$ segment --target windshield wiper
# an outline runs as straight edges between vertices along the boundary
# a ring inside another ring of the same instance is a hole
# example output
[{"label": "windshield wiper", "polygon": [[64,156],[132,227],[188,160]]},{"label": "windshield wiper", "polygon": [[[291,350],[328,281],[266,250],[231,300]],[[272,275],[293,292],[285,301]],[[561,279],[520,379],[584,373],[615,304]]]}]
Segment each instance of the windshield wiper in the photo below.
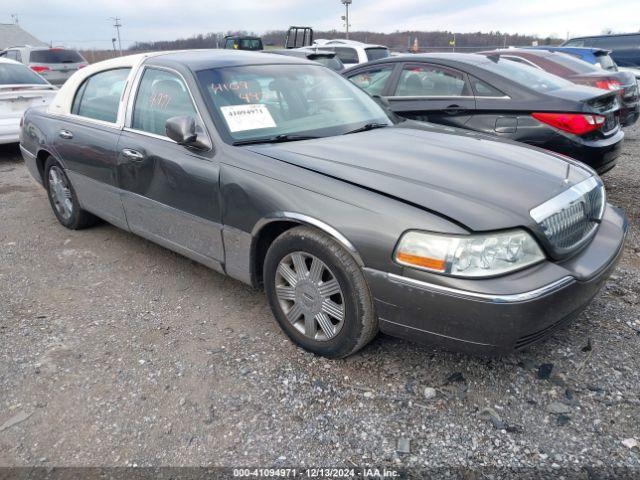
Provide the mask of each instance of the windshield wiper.
[{"label": "windshield wiper", "polygon": [[282,134],[271,137],[261,138],[252,139],[240,140],[233,142],[233,146],[246,145],[265,143],[279,143],[283,142],[305,140],[323,138],[319,136],[303,135],[295,135]]},{"label": "windshield wiper", "polygon": [[362,132],[372,130],[378,128],[382,128],[386,127],[391,126],[391,125],[384,123],[368,123],[366,124],[353,130],[344,133],[344,135]]}]

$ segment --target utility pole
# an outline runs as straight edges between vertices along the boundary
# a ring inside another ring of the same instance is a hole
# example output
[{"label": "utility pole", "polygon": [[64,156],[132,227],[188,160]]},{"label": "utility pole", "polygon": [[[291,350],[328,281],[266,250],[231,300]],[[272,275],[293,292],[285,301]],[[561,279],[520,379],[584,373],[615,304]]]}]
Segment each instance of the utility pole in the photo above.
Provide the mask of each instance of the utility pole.
[{"label": "utility pole", "polygon": [[113,25],[116,29],[117,33],[118,45],[120,56],[122,56],[122,49],[120,33],[120,28],[122,25],[120,22],[121,19],[118,17],[110,17],[109,19],[114,21],[114,25]]},{"label": "utility pole", "polygon": [[346,39],[349,39],[349,5],[353,4],[352,3],[352,0],[341,0],[341,1],[345,6],[346,12],[345,10],[345,15],[344,20],[345,18],[346,32]]}]

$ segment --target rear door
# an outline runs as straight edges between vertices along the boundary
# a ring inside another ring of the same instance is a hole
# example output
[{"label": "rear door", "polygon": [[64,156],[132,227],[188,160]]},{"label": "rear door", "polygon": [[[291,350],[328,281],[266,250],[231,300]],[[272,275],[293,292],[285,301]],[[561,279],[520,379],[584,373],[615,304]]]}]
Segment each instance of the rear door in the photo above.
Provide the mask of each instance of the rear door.
[{"label": "rear door", "polygon": [[100,72],[88,77],[80,86],[75,94],[70,116],[63,117],[51,117],[51,121],[54,125],[52,143],[57,154],[63,162],[83,209],[87,210],[122,228],[127,228],[123,207],[117,187],[116,174],[116,148],[121,131],[124,114],[124,107],[121,100],[131,68],[118,68]]},{"label": "rear door", "polygon": [[475,99],[466,74],[458,70],[433,64],[421,63],[404,63],[391,89],[391,93],[387,98],[390,104],[392,111],[404,117],[420,121],[432,122],[450,126],[463,127],[473,114],[476,107]]},{"label": "rear door", "polygon": [[219,195],[219,176],[220,168],[212,150],[198,150],[179,145],[166,136],[165,127],[167,119],[177,116],[192,116],[202,129],[201,134],[209,138],[186,79],[179,72],[163,67],[147,66],[140,72],[136,81],[137,86],[130,97],[126,125],[118,146],[117,165],[119,185],[123,192],[123,202],[131,231],[220,271],[223,257],[221,215]]}]

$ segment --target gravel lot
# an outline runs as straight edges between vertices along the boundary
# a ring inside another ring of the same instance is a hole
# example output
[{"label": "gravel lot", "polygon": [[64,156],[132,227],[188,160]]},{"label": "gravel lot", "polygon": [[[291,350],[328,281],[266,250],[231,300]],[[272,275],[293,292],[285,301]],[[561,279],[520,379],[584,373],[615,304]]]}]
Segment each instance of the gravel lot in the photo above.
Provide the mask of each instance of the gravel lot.
[{"label": "gravel lot", "polygon": [[55,221],[44,192],[29,176],[16,147],[0,147],[0,466],[352,466],[501,468],[496,472],[524,472],[528,466],[589,476],[602,467],[640,468],[640,415],[640,129],[629,130],[619,165],[605,177],[610,201],[626,209],[632,227],[622,262],[604,290],[573,325],[525,352],[498,359],[473,358],[381,336],[361,352],[346,360],[332,361],[310,355],[290,344],[273,320],[263,294],[142,239],[105,224],[76,233],[65,229]]}]

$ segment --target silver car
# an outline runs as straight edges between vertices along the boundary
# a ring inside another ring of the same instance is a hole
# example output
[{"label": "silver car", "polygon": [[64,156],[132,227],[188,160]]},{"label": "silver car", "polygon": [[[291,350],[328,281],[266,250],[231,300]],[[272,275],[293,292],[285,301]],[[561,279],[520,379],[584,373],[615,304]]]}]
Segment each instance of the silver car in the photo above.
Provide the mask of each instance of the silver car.
[{"label": "silver car", "polygon": [[28,66],[34,71],[40,75],[53,85],[61,85],[74,73],[81,68],[85,67],[88,63],[80,53],[74,50],[54,47],[53,48],[45,47],[18,46],[12,47],[0,52],[0,56],[6,58],[18,61]]}]

